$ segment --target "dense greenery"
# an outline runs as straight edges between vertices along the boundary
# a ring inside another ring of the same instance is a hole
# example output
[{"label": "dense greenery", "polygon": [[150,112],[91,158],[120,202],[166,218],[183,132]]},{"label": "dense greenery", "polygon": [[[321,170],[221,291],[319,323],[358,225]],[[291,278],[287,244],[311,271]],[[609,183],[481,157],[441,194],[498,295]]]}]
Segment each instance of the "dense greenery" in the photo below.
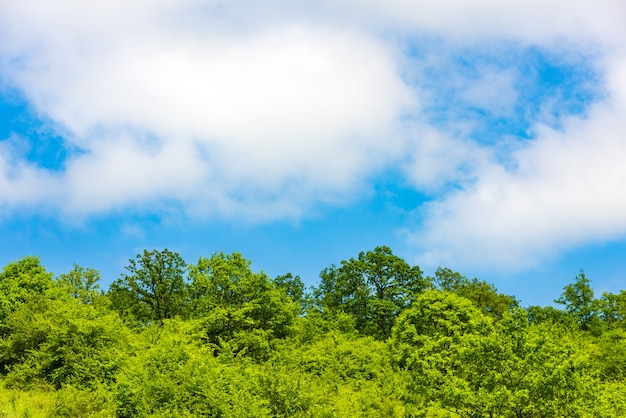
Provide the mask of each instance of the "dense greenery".
[{"label": "dense greenery", "polygon": [[564,308],[532,306],[524,309],[514,297],[500,293],[490,284],[442,267],[430,278],[382,246],[322,270],[319,285],[307,292],[300,278],[289,273],[275,278],[251,270],[251,263],[239,254],[217,253],[187,265],[179,254],[168,251],[145,251],[130,260],[126,272],[104,292],[98,271],[76,265],[72,271],[54,277],[35,257],[26,257],[4,267],[0,273],[0,417],[199,417],[609,417],[626,416],[626,291],[595,297],[590,281],[582,271],[554,302]]}]

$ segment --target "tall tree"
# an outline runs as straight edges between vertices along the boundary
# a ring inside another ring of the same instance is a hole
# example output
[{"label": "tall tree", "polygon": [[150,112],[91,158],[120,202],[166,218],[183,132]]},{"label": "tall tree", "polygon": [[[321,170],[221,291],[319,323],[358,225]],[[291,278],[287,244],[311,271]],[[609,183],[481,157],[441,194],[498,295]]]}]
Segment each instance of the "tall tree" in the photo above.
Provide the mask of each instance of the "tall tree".
[{"label": "tall tree", "polygon": [[41,263],[38,257],[31,256],[27,256],[15,262],[10,263],[4,267],[0,273],[0,325],[4,319],[11,312],[20,304],[25,302],[34,297],[42,296],[52,288],[54,284],[52,273],[47,272]]},{"label": "tall tree", "polygon": [[590,280],[585,276],[584,271],[581,270],[579,275],[575,277],[575,282],[567,285],[559,298],[555,300],[556,303],[564,305],[566,312],[570,314],[578,324],[582,330],[588,331],[597,328],[599,320],[597,313],[598,303],[594,297],[594,292],[590,284]]},{"label": "tall tree", "polygon": [[600,316],[602,321],[606,327],[611,328],[620,327],[618,328],[626,329],[626,290],[622,290],[617,294],[606,292],[604,293],[598,302]]},{"label": "tall tree", "polygon": [[501,318],[504,314],[519,306],[519,304],[515,297],[499,293],[493,285],[476,278],[470,280],[459,273],[455,272],[448,268],[439,268],[435,273],[433,281],[442,291],[451,292],[471,300],[485,313]]},{"label": "tall tree", "polygon": [[143,253],[137,255],[136,260],[130,259],[127,268],[129,274],[125,274],[111,285],[109,293],[114,308],[124,314],[132,313],[139,321],[147,323],[154,322],[162,323],[164,319],[168,319],[185,314],[186,283],[185,279],[186,265],[181,256],[177,253],[165,249],[161,251],[156,250],[150,251],[144,250]]},{"label": "tall tree", "polygon": [[304,313],[309,297],[305,292],[305,288],[304,284],[299,276],[294,277],[291,273],[287,273],[284,275],[279,276],[274,279],[276,286],[284,290],[287,295],[296,303],[300,306],[300,313]]},{"label": "tall tree", "polygon": [[591,414],[596,402],[595,389],[599,383],[591,370],[585,343],[567,329],[548,322],[536,325],[528,321],[527,311],[520,309],[507,312],[498,321],[479,311],[475,304],[455,294],[434,291],[424,293],[398,319],[391,341],[397,364],[413,376],[412,392],[421,393],[430,404],[463,417],[536,417],[597,416]]},{"label": "tall tree", "polygon": [[396,316],[411,303],[412,299],[429,287],[429,283],[418,266],[411,266],[401,258],[393,254],[389,247],[381,246],[371,251],[360,253],[357,259],[343,260],[340,268],[332,267],[323,271],[320,276],[321,280],[320,286],[313,291],[318,305],[323,310],[344,312],[354,316],[357,328],[364,333],[382,339],[389,338]]},{"label": "tall tree", "polygon": [[190,275],[191,281],[189,294],[192,314],[203,323],[209,343],[220,349],[226,348],[238,353],[243,353],[257,357],[264,357],[269,351],[271,341],[275,338],[282,338],[287,335],[290,326],[298,311],[298,306],[287,293],[285,289],[262,272],[253,272],[250,267],[251,262],[238,253],[229,254],[219,253],[207,258],[201,257],[196,265],[190,266]]},{"label": "tall tree", "polygon": [[7,373],[6,383],[18,387],[29,387],[36,384],[47,383],[59,388],[66,384],[76,385],[80,387],[94,387],[99,384],[112,382],[115,374],[124,363],[129,349],[129,333],[117,314],[104,305],[98,303],[90,304],[66,294],[55,299],[49,298],[33,299],[19,305],[3,322],[7,333],[7,338],[0,338],[0,373]]},{"label": "tall tree", "polygon": [[101,279],[99,271],[91,268],[85,268],[75,263],[73,269],[67,273],[60,274],[57,279],[57,284],[71,296],[76,299],[80,300],[82,303],[93,304],[102,294],[101,289],[99,284]]}]

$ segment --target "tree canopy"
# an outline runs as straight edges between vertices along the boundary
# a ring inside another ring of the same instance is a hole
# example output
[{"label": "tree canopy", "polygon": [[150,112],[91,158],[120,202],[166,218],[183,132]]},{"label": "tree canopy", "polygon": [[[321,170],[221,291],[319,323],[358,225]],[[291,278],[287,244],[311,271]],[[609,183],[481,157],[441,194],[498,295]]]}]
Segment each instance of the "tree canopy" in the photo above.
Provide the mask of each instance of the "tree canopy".
[{"label": "tree canopy", "polygon": [[313,292],[316,304],[321,310],[330,314],[341,312],[351,315],[355,320],[356,326],[363,334],[375,336],[382,339],[389,338],[396,316],[410,304],[414,297],[429,287],[429,283],[418,266],[411,266],[399,257],[393,254],[390,248],[382,246],[367,252],[361,252],[356,259],[352,258],[342,262],[339,268],[332,266],[321,272],[320,284]]},{"label": "tree canopy", "polygon": [[129,271],[111,285],[110,295],[115,308],[122,313],[129,313],[141,322],[161,322],[165,319],[170,319],[184,314],[186,289],[185,284],[186,264],[179,254],[164,249],[163,251],[154,250],[150,251],[145,250],[134,259],[129,260],[129,265],[125,268]]},{"label": "tree canopy", "polygon": [[102,289],[99,271],[76,264],[70,271],[55,276],[35,257],[26,257],[4,267],[0,273],[0,416],[65,417],[188,417],[192,416],[249,417],[609,417],[626,416],[626,291],[604,293],[597,299],[590,281],[582,271],[555,301],[556,306],[522,306],[514,296],[501,294],[488,282],[441,267],[430,278],[385,247],[377,247],[322,270],[318,284],[307,291],[301,278],[288,272],[273,278],[252,268],[252,263],[239,253],[216,253],[187,265],[178,253],[167,250],[144,251],[129,261],[126,271],[106,289]]}]

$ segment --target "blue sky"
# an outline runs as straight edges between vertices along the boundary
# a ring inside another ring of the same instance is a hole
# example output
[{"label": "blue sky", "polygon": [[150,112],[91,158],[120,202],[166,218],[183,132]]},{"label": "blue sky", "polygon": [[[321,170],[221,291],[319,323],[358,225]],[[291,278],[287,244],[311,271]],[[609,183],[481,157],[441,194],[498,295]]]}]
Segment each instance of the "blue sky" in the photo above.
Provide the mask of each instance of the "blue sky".
[{"label": "blue sky", "polygon": [[583,268],[598,293],[626,288],[626,54],[626,6],[619,1],[523,1],[407,2],[399,0],[270,1],[179,0],[95,1],[87,4],[64,0],[48,4],[27,0],[0,4],[0,265],[33,253],[54,273],[66,272],[75,263],[101,270],[105,286],[121,275],[127,262],[143,249],[164,248],[179,252],[189,263],[217,251],[240,252],[271,276],[292,272],[314,286],[322,269],[382,244],[429,274],[442,265],[490,282],[528,304],[549,304]]}]

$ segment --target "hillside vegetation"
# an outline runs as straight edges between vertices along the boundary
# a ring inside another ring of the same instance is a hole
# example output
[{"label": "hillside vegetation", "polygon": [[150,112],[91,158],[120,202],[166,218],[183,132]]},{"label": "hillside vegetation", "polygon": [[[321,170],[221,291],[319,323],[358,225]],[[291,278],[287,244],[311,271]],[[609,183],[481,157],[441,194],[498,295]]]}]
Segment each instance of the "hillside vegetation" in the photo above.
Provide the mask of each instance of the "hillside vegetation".
[{"label": "hillside vegetation", "polygon": [[431,278],[381,246],[322,270],[318,285],[307,291],[299,277],[288,274],[274,278],[251,270],[251,263],[239,254],[217,253],[188,265],[179,254],[168,251],[145,251],[130,261],[125,273],[106,290],[101,289],[99,271],[76,265],[72,271],[54,276],[33,256],[6,265],[0,273],[0,417],[480,417],[626,417],[626,293],[595,295],[583,271],[554,300],[561,308],[533,306],[522,308],[514,296],[499,293],[491,284],[441,267]]}]

